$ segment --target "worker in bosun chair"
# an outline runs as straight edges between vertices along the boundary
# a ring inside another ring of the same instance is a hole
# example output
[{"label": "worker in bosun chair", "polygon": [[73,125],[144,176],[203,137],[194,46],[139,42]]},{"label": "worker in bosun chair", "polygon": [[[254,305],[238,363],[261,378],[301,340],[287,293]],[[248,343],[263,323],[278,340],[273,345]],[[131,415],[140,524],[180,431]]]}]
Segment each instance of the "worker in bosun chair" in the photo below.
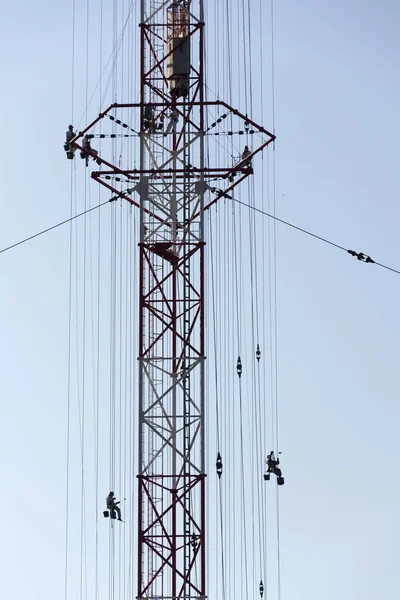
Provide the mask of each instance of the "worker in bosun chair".
[{"label": "worker in bosun chair", "polygon": [[176,109],[172,109],[169,116],[169,122],[166,130],[164,134],[164,136],[171,132],[175,134],[176,133],[176,129],[179,118],[179,113]]},{"label": "worker in bosun chair", "polygon": [[99,158],[98,157],[98,151],[94,149],[91,145],[91,138],[93,138],[93,135],[86,134],[82,139],[82,148],[81,157],[82,159],[86,159],[86,166],[88,166],[89,156],[89,155],[98,163],[96,164],[101,164],[101,162]]},{"label": "worker in bosun chair", "polygon": [[251,153],[247,145],[246,145],[241,156],[242,161],[243,160],[247,159],[245,163],[245,166],[249,168],[252,168],[251,159],[247,158]]},{"label": "worker in bosun chair", "polygon": [[66,140],[64,146],[64,150],[66,151],[68,160],[69,159],[73,159],[75,150],[70,144],[71,141],[75,136],[76,135],[73,130],[73,125],[69,125],[66,134]]},{"label": "worker in bosun chair", "polygon": [[270,473],[274,473],[277,477],[281,477],[282,476],[282,472],[280,468],[278,467],[279,463],[280,463],[279,458],[275,458],[274,452],[272,450],[269,455],[267,457],[267,472]]},{"label": "worker in bosun chair", "polygon": [[144,130],[148,130],[150,133],[154,133],[156,129],[154,109],[153,104],[147,103],[144,108],[143,121],[143,128]]},{"label": "worker in bosun chair", "polygon": [[116,505],[120,504],[120,502],[116,500],[115,496],[113,491],[110,491],[110,492],[106,498],[106,502],[107,508],[110,512],[110,517],[113,518],[112,515],[114,511],[117,515],[119,521],[122,521],[120,508]]}]

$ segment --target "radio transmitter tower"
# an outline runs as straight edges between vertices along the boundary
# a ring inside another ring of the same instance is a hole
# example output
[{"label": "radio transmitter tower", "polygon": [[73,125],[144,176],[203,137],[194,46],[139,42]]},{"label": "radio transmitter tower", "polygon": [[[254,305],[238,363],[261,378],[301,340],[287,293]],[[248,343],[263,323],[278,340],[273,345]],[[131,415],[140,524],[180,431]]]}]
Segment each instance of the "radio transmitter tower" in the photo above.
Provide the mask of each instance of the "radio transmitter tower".
[{"label": "radio transmitter tower", "polygon": [[[141,0],[140,103],[113,103],[73,139],[72,144],[87,161],[94,157],[100,167],[90,176],[111,191],[114,199],[124,198],[140,210],[139,389],[138,540],[137,597],[151,600],[206,597],[206,551],[205,512],[206,508],[205,437],[205,344],[204,269],[205,265],[204,212],[221,197],[229,199],[234,188],[253,173],[253,157],[275,139],[273,135],[222,101],[205,101],[204,64],[205,27],[202,0]],[[228,135],[256,139],[259,147],[246,148],[234,162],[229,154],[212,150],[215,130],[229,124]],[[121,134],[130,134],[127,152],[117,160],[105,138],[99,155],[90,144],[100,120],[112,122],[114,138]],[[140,141],[140,161],[135,165],[128,147]]]}]

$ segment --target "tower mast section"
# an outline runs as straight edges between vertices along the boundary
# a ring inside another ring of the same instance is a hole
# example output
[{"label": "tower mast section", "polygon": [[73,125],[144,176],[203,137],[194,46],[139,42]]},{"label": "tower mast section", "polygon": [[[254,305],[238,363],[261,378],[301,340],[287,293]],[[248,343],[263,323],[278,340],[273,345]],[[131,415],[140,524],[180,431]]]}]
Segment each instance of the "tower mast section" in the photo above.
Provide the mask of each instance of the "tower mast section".
[{"label": "tower mast section", "polygon": [[[141,71],[140,208],[140,311],[139,386],[140,392],[139,485],[138,598],[196,598],[205,596],[205,488],[204,439],[204,236],[203,213],[204,177],[203,18],[202,1],[183,1],[141,0]],[[192,162],[199,166],[196,175],[189,169]]]}]

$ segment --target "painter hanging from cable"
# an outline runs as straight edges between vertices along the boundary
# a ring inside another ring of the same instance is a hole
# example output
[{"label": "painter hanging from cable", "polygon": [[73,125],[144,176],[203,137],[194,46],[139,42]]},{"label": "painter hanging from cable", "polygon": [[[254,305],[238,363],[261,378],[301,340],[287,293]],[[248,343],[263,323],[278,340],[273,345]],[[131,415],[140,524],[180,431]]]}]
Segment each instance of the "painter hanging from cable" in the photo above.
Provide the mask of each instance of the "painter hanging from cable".
[{"label": "painter hanging from cable", "polygon": [[119,518],[117,519],[122,522],[121,511],[118,505],[121,501],[117,501],[113,491],[110,491],[106,498],[106,505],[108,510],[104,511],[103,513],[105,517],[109,516],[113,519]]}]

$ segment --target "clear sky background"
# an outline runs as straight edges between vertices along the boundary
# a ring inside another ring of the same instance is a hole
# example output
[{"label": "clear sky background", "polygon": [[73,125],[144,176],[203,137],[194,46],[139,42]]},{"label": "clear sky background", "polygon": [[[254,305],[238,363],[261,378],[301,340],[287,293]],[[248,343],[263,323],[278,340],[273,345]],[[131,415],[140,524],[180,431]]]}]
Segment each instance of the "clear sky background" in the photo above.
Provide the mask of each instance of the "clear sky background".
[{"label": "clear sky background", "polygon": [[[286,483],[280,493],[280,543],[282,599],[305,600],[394,600],[400,593],[398,566],[400,530],[398,512],[400,485],[397,472],[399,453],[399,306],[400,276],[373,265],[366,265],[332,247],[277,224],[278,376],[280,446]],[[376,260],[400,270],[399,153],[400,126],[399,37],[400,8],[394,0],[375,2],[356,0],[284,2],[275,2],[276,215],[346,247],[367,253]],[[0,296],[1,346],[0,480],[3,498],[3,519],[0,570],[2,595],[9,600],[53,600],[64,596],[66,435],[68,370],[69,231],[67,225],[0,256],[2,291]],[[64,133],[71,117],[71,2],[21,1],[3,7],[0,32],[2,62],[0,196],[1,207],[0,244],[2,248],[70,216],[70,168],[63,151]],[[86,3],[77,3],[74,126],[85,123]],[[71,535],[71,597],[79,597],[79,559],[80,496],[79,448],[72,453],[70,511],[78,527]],[[92,445],[88,440],[87,474],[89,535],[92,540],[96,529],[91,513],[102,510],[103,497],[108,490],[108,439],[100,450],[101,475],[99,498],[94,494]],[[99,73],[99,11],[91,2],[89,97],[94,89]],[[266,21],[262,45],[258,27],[252,36],[253,82],[260,73],[261,56],[270,64],[270,23]],[[78,208],[82,208],[85,188],[87,202],[97,203],[97,185],[85,182],[82,163],[77,163]],[[112,42],[112,2],[104,2],[104,64]],[[256,100],[255,117],[271,130],[270,77],[262,82],[268,108],[262,116]],[[108,528],[100,519],[99,564],[108,570]],[[244,74],[233,64],[234,98],[243,110]],[[88,575],[82,598],[93,598],[93,578]],[[104,387],[108,386],[108,348],[103,350]],[[76,412],[72,424],[74,442],[80,439]],[[276,544],[272,543],[270,571],[276,570]],[[88,113],[90,119],[98,113],[98,94]],[[209,78],[210,89],[217,93],[216,71]],[[98,597],[110,598],[108,584],[103,584]],[[276,582],[272,576],[270,600],[276,598]],[[127,209],[114,208],[118,219],[127,215]],[[138,89],[132,85],[127,97],[136,98]],[[210,71],[216,59],[208,46]],[[108,227],[110,213],[105,208],[104,227]],[[261,162],[255,162],[255,179],[261,170]],[[100,427],[107,431],[106,409]],[[78,298],[83,289],[79,282],[74,289]],[[210,20],[214,6],[205,2]],[[88,270],[96,271],[96,255]],[[135,389],[133,379],[125,389]],[[101,316],[108,320],[106,305]],[[130,31],[137,36],[136,22]],[[271,517],[271,540],[275,534]],[[92,400],[92,383],[87,392]]]}]

